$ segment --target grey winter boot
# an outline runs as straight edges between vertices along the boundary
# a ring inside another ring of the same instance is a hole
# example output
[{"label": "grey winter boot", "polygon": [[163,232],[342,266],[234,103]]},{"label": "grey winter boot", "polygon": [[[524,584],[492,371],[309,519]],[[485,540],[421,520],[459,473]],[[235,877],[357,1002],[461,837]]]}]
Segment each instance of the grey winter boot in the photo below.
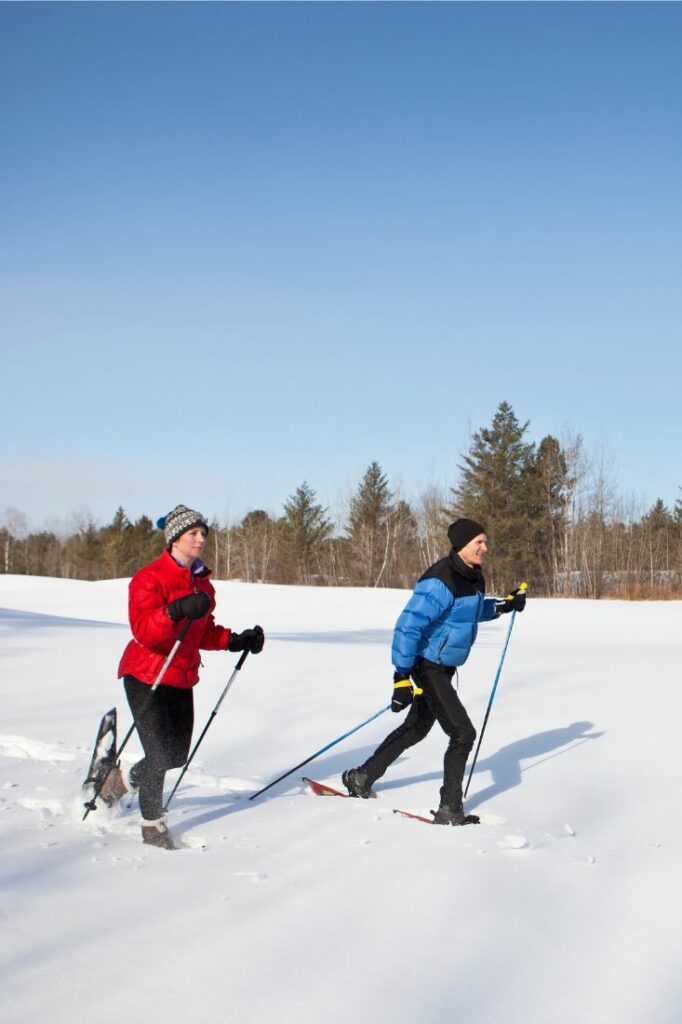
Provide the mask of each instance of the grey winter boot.
[{"label": "grey winter boot", "polygon": [[173,840],[173,837],[168,829],[164,818],[151,821],[143,820],[141,827],[143,843],[157,847],[170,850],[174,850],[178,849]]},{"label": "grey winter boot", "polygon": [[480,819],[477,815],[464,813],[462,804],[451,806],[441,804],[437,811],[430,811],[434,816],[433,823],[436,824],[458,826],[469,824],[476,824],[480,823]]},{"label": "grey winter boot", "polygon": [[371,788],[372,784],[367,773],[362,768],[348,769],[342,773],[342,781],[348,792],[350,797],[358,797],[364,799],[374,796]]}]

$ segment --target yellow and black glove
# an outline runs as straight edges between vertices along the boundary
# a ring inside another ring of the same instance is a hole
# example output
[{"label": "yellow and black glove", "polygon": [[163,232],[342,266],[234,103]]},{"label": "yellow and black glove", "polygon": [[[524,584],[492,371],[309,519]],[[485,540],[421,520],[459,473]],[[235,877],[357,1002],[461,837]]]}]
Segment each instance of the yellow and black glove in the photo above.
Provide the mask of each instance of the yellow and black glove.
[{"label": "yellow and black glove", "polygon": [[393,688],[393,695],[391,703],[391,710],[394,712],[401,712],[411,705],[415,695],[419,695],[423,692],[421,688],[414,686],[408,674],[399,670],[394,671]]},{"label": "yellow and black glove", "polygon": [[504,600],[501,600],[496,603],[495,608],[498,614],[504,614],[514,611],[523,612],[526,602],[526,597],[527,583],[522,583],[519,587],[506,596]]}]

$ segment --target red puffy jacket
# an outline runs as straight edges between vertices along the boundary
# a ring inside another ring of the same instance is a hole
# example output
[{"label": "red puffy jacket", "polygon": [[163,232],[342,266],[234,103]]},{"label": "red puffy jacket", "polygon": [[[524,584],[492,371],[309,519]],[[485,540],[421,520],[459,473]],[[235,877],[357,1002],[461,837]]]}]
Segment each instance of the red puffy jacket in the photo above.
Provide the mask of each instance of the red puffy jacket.
[{"label": "red puffy jacket", "polygon": [[209,597],[211,602],[209,614],[191,624],[162,680],[163,685],[187,689],[199,682],[200,650],[226,650],[231,630],[216,624],[212,613],[215,607],[215,594],[207,569],[193,579],[189,569],[179,564],[166,550],[159,558],[132,576],[129,588],[129,616],[133,637],[125,649],[118,670],[118,676],[132,675],[143,682],[151,684],[155,681],[186,620],[174,623],[166,611],[169,602],[195,591],[204,591]]}]

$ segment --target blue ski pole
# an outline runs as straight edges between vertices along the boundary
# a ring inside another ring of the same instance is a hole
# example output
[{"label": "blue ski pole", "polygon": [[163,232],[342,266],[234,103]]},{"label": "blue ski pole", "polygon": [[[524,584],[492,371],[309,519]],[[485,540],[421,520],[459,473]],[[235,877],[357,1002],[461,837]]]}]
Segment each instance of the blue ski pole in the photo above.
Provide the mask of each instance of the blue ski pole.
[{"label": "blue ski pole", "polygon": [[[516,615],[516,609],[512,613],[510,622],[497,671],[495,677],[479,739],[469,775],[462,798],[466,798],[487,723],[495,695],[510,638]],[[527,583],[521,583],[518,589],[525,592],[527,589]]]},{"label": "blue ski pole", "polygon": [[249,797],[249,800],[253,800],[272,787],[329,749],[357,731],[390,709],[391,705],[389,704],[381,709],[361,723],[338,737],[280,776],[271,782],[256,793]]}]

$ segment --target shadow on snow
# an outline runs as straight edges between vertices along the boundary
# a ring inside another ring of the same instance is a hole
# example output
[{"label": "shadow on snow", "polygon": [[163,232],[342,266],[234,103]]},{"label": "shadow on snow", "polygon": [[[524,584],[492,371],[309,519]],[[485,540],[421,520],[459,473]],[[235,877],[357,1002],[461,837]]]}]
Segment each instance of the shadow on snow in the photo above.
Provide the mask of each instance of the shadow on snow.
[{"label": "shadow on snow", "polygon": [[126,624],[72,617],[0,608],[0,632],[8,632],[19,627],[23,630],[31,630],[70,627],[97,627],[106,629],[129,630],[129,626]]},{"label": "shadow on snow", "polygon": [[[568,753],[589,740],[599,739],[605,733],[592,731],[593,722],[579,721],[566,726],[534,734],[501,747],[495,754],[476,762],[475,777],[488,771],[492,777],[492,784],[467,799],[467,810],[480,806],[492,798],[519,785],[525,772],[551,759]],[[365,746],[351,751],[337,752],[317,759],[291,775],[257,800],[258,805],[273,798],[292,795],[292,789],[300,789],[302,775],[309,774],[322,781],[338,778],[344,769],[360,764],[373,752],[374,746]],[[200,812],[194,817],[188,817],[182,823],[182,831],[256,806],[246,793],[234,795],[227,807],[223,796],[193,797],[179,790],[176,808],[192,806]],[[396,790],[421,782],[442,780],[442,769],[392,781],[385,777],[376,784],[377,792]],[[410,755],[406,753],[394,763],[406,761]],[[523,765],[527,760],[533,763]]]}]

